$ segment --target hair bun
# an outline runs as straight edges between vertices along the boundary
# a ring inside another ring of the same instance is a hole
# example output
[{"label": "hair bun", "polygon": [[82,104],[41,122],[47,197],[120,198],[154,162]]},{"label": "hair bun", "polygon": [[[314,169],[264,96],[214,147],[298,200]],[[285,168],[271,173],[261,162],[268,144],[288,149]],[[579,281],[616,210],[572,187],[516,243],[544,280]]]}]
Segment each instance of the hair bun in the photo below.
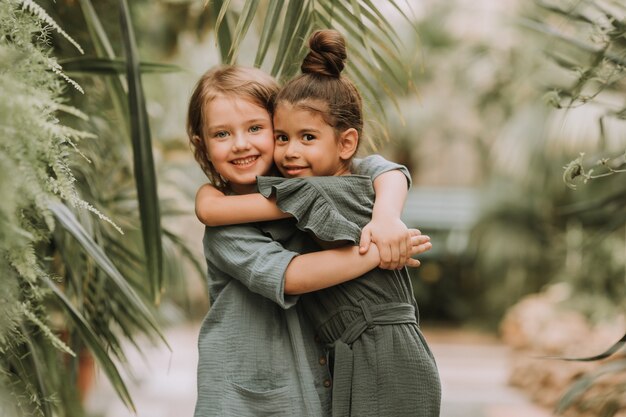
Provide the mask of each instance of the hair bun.
[{"label": "hair bun", "polygon": [[304,73],[308,73],[324,75],[338,78],[345,66],[345,61],[347,57],[345,39],[340,33],[334,30],[320,30],[313,33],[309,39],[309,45],[310,51],[304,59],[300,69]]}]

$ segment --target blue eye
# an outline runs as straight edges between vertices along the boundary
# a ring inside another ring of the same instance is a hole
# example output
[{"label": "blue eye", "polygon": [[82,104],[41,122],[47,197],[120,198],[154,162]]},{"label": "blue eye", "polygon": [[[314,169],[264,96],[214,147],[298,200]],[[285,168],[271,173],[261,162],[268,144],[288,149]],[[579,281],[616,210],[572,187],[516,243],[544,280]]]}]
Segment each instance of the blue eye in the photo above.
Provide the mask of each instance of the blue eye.
[{"label": "blue eye", "polygon": [[221,139],[225,138],[230,134],[226,131],[216,131],[213,136]]},{"label": "blue eye", "polygon": [[255,133],[261,130],[261,126],[257,125],[253,125],[255,126],[250,127],[249,131],[252,133]]}]

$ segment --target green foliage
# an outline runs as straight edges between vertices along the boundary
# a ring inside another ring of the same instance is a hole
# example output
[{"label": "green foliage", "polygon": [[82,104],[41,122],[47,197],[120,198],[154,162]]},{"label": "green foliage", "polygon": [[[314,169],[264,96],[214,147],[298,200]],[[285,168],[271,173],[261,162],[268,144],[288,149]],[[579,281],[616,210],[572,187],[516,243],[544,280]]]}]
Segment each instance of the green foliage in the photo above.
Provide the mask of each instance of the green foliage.
[{"label": "green foliage", "polygon": [[[626,272],[626,190],[622,173],[626,172],[626,158],[623,132],[626,118],[624,99],[626,91],[626,42],[626,6],[622,1],[608,0],[574,1],[559,0],[549,2],[539,2],[524,25],[540,35],[549,45],[545,53],[553,64],[555,77],[543,78],[546,102],[573,118],[581,117],[597,127],[597,134],[586,128],[579,132],[571,132],[570,143],[577,143],[579,156],[565,164],[562,178],[566,185],[575,190],[567,195],[566,203],[557,209],[558,218],[545,256],[552,266],[551,280],[567,282],[573,290],[572,298],[566,303],[568,308],[580,310],[594,319],[625,310],[626,284],[624,280]],[[595,415],[612,416],[622,410],[624,366],[623,360],[613,360],[602,365],[595,371],[583,376],[571,385],[557,406],[557,413],[588,411]],[[589,168],[584,159],[585,151],[591,152],[597,163]],[[578,181],[584,182],[585,187],[576,187]],[[607,382],[608,376],[617,383]]]},{"label": "green foliage", "polygon": [[[282,81],[290,78],[298,73],[300,64],[308,49],[307,40],[314,29],[333,28],[341,32],[347,39],[349,64],[346,71],[348,76],[355,81],[363,96],[367,115],[374,121],[381,122],[389,111],[389,102],[399,112],[398,92],[415,91],[414,86],[406,75],[412,73],[411,58],[407,58],[401,39],[395,27],[382,11],[383,7],[369,0],[353,0],[349,2],[334,0],[316,0],[296,1],[272,0],[264,4],[256,0],[247,0],[239,8],[232,5],[230,1],[210,1],[208,6],[211,25],[214,29],[222,60],[226,63],[242,63],[239,54],[242,45],[255,21],[259,23],[261,32],[256,47],[255,66],[262,67],[268,63],[272,63],[270,73]],[[395,0],[387,2],[386,6],[402,16],[407,23],[411,21]],[[385,129],[377,129],[373,122],[369,127],[377,133],[386,133]],[[376,148],[379,141],[368,137],[370,147]],[[279,32],[275,27],[282,27]]]},{"label": "green foliage", "polygon": [[0,162],[0,190],[4,196],[0,202],[0,265],[2,304],[0,333],[1,375],[6,389],[15,400],[15,407],[22,412],[35,409],[50,411],[50,390],[34,374],[33,364],[36,356],[30,337],[37,337],[42,346],[55,346],[69,352],[68,346],[56,336],[49,326],[47,313],[40,306],[49,293],[41,281],[49,275],[41,268],[42,259],[36,255],[36,246],[46,241],[54,229],[55,223],[49,208],[50,203],[61,198],[78,206],[89,207],[76,192],[74,178],[69,167],[69,159],[76,141],[90,135],[59,124],[56,115],[62,105],[61,98],[63,83],[51,69],[55,63],[41,37],[45,31],[40,20],[21,8],[19,1],[7,1],[0,4],[0,90],[4,99],[0,104],[1,153]]},{"label": "green foliage", "polygon": [[[106,153],[101,149],[91,155],[95,136],[85,132],[93,127],[86,114],[65,103],[68,85],[81,96],[83,90],[63,73],[51,53],[49,28],[53,28],[66,39],[72,39],[45,11],[32,2],[12,0],[0,3],[0,91],[5,99],[0,104],[0,191],[5,196],[0,202],[0,317],[0,395],[12,398],[6,412],[18,415],[73,416],[82,413],[76,383],[77,357],[87,350],[91,353],[127,405],[132,408],[132,402],[114,360],[125,363],[121,341],[141,331],[154,338],[159,335],[153,312],[145,305],[145,259],[138,243],[143,240],[131,230],[127,235],[135,239],[121,243],[121,229],[101,213],[110,210],[106,205],[95,208],[83,199],[92,184],[83,181],[87,176],[104,177],[93,173],[98,156]],[[123,276],[114,262],[110,259],[108,249],[115,243],[127,259],[133,256],[132,267],[123,267],[124,272],[132,269],[134,276]],[[131,210],[133,218],[137,218],[136,198],[131,197],[135,205]],[[95,221],[84,212],[90,212],[106,222]],[[158,206],[155,194],[148,203]],[[156,238],[160,239],[160,232],[155,230]],[[102,200],[90,199],[100,205]],[[136,76],[134,67],[130,74]]]},{"label": "green foliage", "polygon": [[600,131],[600,146],[597,166],[601,173],[593,173],[594,167],[586,173],[579,157],[571,162],[565,167],[564,179],[569,185],[573,186],[573,180],[579,177],[586,183],[588,180],[625,172],[626,158],[613,149],[606,149],[608,139],[605,125],[609,119],[626,120],[626,107],[624,107],[623,95],[626,90],[626,44],[624,40],[626,33],[626,7],[623,2],[612,0],[598,0],[582,2],[561,1],[539,2],[541,9],[548,12],[549,18],[528,20],[525,24],[549,39],[554,46],[545,54],[559,67],[565,71],[566,76],[545,84],[547,102],[557,108],[573,109],[590,103],[602,109],[599,115]]}]

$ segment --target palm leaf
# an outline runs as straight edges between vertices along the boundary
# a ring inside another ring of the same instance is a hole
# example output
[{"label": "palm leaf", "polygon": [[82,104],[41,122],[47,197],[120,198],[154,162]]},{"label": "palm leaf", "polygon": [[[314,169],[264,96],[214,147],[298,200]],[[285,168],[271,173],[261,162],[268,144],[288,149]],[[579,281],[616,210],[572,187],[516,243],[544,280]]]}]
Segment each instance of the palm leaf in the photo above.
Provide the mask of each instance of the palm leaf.
[{"label": "palm leaf", "polygon": [[246,35],[252,22],[259,4],[259,0],[251,0],[247,1],[241,14],[237,25],[235,29],[235,35],[228,53],[227,62],[232,64],[234,59],[238,54],[241,42]]},{"label": "palm leaf", "polygon": [[46,278],[44,281],[53,292],[56,298],[55,299],[72,320],[76,330],[81,336],[82,340],[88,347],[108,377],[117,393],[126,406],[134,412],[136,412],[135,406],[124,382],[116,366],[113,362],[105,347],[102,345],[97,336],[87,321],[53,282]]},{"label": "palm leaf", "polygon": [[70,210],[65,205],[58,203],[54,203],[49,205],[50,210],[64,229],[68,232],[81,244],[81,248],[90,255],[99,267],[111,280],[113,284],[117,287],[118,293],[123,295],[126,299],[127,306],[138,312],[143,322],[147,324],[160,335],[158,326],[152,314],[126,280],[120,273],[97,243],[89,236]]},{"label": "palm leaf", "polygon": [[128,96],[131,115],[131,137],[133,146],[134,169],[141,220],[141,225],[147,266],[153,298],[157,304],[160,300],[163,281],[162,266],[163,258],[159,204],[157,193],[157,183],[152,151],[151,138],[145,99],[142,84],[137,50],[128,7],[126,0],[120,0],[120,21],[127,60]]},{"label": "palm leaf", "polygon": [[[366,98],[377,103],[382,112],[376,112],[383,119],[386,113],[379,92],[384,91],[398,108],[394,90],[404,92],[411,84],[399,74],[411,72],[404,60],[399,47],[400,39],[394,27],[372,0],[352,0],[348,2],[336,0],[306,0],[289,2],[283,13],[284,0],[269,0],[263,26],[260,35],[254,65],[260,68],[266,59],[269,48],[275,41],[276,53],[270,73],[274,76],[283,80],[296,74],[302,57],[306,49],[305,42],[314,28],[336,28],[345,35],[350,46],[349,55],[353,56],[361,67],[357,79],[357,86],[366,91],[377,92],[368,94]],[[243,3],[241,15],[236,30],[229,36],[237,41],[225,43],[222,32],[223,25],[217,26],[220,50],[227,48],[231,54],[222,59],[228,62],[236,62],[239,45],[248,32],[252,17],[251,10],[256,9],[258,0],[248,0]],[[231,3],[226,1],[211,2],[213,7],[222,19],[226,16]],[[412,21],[396,1],[390,1],[386,3],[397,9],[408,22]],[[281,27],[280,35],[276,41],[272,35],[276,27]],[[383,76],[382,72],[389,73],[389,77]],[[348,70],[353,74],[359,71]]]},{"label": "palm leaf", "polygon": [[354,33],[356,36],[365,47],[366,50],[371,59],[371,61],[377,70],[380,71],[381,69],[377,61],[374,57],[370,43],[367,40],[367,35],[368,31],[364,24],[362,20],[361,11],[361,7],[358,0],[351,0],[352,8],[355,18],[355,22],[358,26],[360,33]]},{"label": "palm leaf", "polygon": [[562,413],[568,408],[582,395],[592,386],[595,380],[604,375],[613,373],[617,373],[626,371],[626,360],[618,360],[609,362],[596,369],[595,371],[582,377],[570,386],[558,403],[555,411],[558,415]]},{"label": "palm leaf", "polygon": [[[115,59],[115,54],[107,35],[93,6],[90,0],[79,0],[80,5],[88,30],[90,34],[90,38],[94,46],[97,56],[101,58]],[[126,85],[124,79],[121,74],[118,78],[106,77],[105,82],[108,90],[115,110],[119,120],[127,120],[129,112],[126,97]],[[121,125],[124,136],[128,136],[127,123],[122,123]]]},{"label": "palm leaf", "polygon": [[216,39],[220,53],[222,61],[227,62],[231,44],[233,44],[230,27],[228,23],[228,19],[224,20],[230,1],[230,0],[223,1],[221,0],[214,0],[210,2],[212,9],[212,16],[217,16],[215,24]]},{"label": "palm leaf", "polygon": [[277,54],[271,72],[272,75],[277,76],[285,64],[289,57],[290,58],[286,52],[296,36],[293,36],[296,31],[296,29],[305,14],[301,12],[306,9],[304,7],[308,1],[291,1],[288,5],[284,20],[284,24],[277,50]]},{"label": "palm leaf", "polygon": [[[395,46],[400,43],[400,39],[396,32],[394,28],[390,23],[380,11],[373,3],[371,0],[362,0],[364,6],[362,10],[366,17],[378,27],[388,38],[391,43]],[[403,15],[413,28],[414,26],[410,19],[404,14]]]},{"label": "palm leaf", "polygon": [[284,0],[278,0],[270,2],[266,15],[258,47],[254,65],[257,67],[261,66],[267,53],[271,39],[271,36],[275,31],[276,26],[283,8]]},{"label": "palm leaf", "polygon": [[290,78],[297,74],[302,60],[306,51],[306,41],[314,27],[315,20],[311,19],[312,14],[303,14],[297,23],[292,37],[285,52],[285,57],[280,73],[276,75],[282,80]]},{"label": "palm leaf", "polygon": [[[72,58],[59,61],[66,73],[79,75],[83,74],[88,75],[118,75],[125,74],[127,70],[126,65],[126,61],[118,58],[92,57],[81,57],[77,58]],[[140,62],[140,69],[141,73],[169,73],[181,71],[180,67],[175,65],[147,62]]]}]

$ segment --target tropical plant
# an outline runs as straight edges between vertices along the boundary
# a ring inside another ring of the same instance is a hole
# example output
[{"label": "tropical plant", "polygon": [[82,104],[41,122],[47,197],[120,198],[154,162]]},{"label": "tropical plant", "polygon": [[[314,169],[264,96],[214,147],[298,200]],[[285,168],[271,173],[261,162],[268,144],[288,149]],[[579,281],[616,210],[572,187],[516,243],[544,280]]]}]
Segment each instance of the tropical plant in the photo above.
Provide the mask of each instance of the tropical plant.
[{"label": "tropical plant", "polygon": [[[117,365],[126,361],[121,341],[134,343],[137,332],[159,338],[158,327],[146,299],[159,302],[164,289],[162,251],[162,237],[168,253],[191,255],[181,238],[161,227],[159,211],[179,213],[159,201],[145,98],[142,91],[141,72],[173,70],[165,66],[140,62],[126,0],[119,0],[114,14],[95,9],[111,3],[93,5],[90,1],[41,3],[30,0],[10,0],[0,5],[0,54],[2,58],[0,77],[3,97],[11,97],[0,106],[3,154],[0,158],[0,188],[8,197],[0,203],[2,267],[3,281],[0,334],[2,399],[11,398],[6,413],[72,416],[82,414],[75,382],[82,352],[91,352],[125,403],[132,410],[133,404]],[[347,5],[339,1],[295,2],[269,1],[265,10],[255,1],[247,1],[241,10],[230,9],[229,2],[210,2],[208,8],[224,59],[233,63],[253,20],[263,20],[257,65],[264,63],[269,50],[279,51],[272,73],[285,77],[294,73],[308,34],[314,27],[339,26],[361,46],[367,46],[363,54],[355,46],[353,55],[363,66],[353,66],[354,75],[370,93],[381,85],[379,73],[388,61],[401,59],[393,28],[373,2],[362,0]],[[277,22],[283,22],[283,34],[277,39],[273,38]],[[79,45],[87,53],[77,59],[74,49]],[[107,224],[85,213],[84,208],[99,215]],[[133,152],[128,152],[127,139],[133,144]],[[70,19],[79,11],[83,19]],[[400,11],[395,1],[388,4]],[[70,76],[80,81],[81,87]]]},{"label": "tropical plant", "polygon": [[[95,135],[86,132],[87,114],[64,103],[65,86],[69,85],[83,94],[82,88],[62,71],[56,59],[51,58],[48,43],[51,28],[82,52],[77,43],[37,4],[31,1],[9,1],[1,4],[0,43],[3,69],[0,82],[5,100],[0,112],[2,131],[2,187],[8,197],[3,200],[1,250],[4,297],[0,335],[2,392],[12,401],[4,402],[10,414],[79,415],[81,407],[75,383],[77,367],[85,350],[91,353],[129,407],[133,405],[114,359],[124,362],[120,334],[131,339],[138,329],[153,337],[159,335],[157,323],[144,298],[145,274],[141,274],[145,263],[141,249],[125,252],[126,258],[133,258],[135,275],[143,275],[140,281],[129,281],[105,253],[114,254],[105,237],[116,236],[108,242],[119,243],[121,229],[102,214],[110,207],[95,208],[84,200],[82,190],[90,186],[73,166],[93,162],[80,139],[94,140]],[[80,212],[86,208],[108,222],[107,227]],[[158,272],[152,281],[160,294]],[[136,79],[137,68],[132,67],[130,73]],[[140,102],[136,107],[146,109]]]},{"label": "tropical plant", "polygon": [[[561,229],[564,265],[555,270],[553,279],[568,282],[574,290],[569,308],[583,309],[589,316],[610,312],[623,311],[626,292],[624,281],[626,266],[624,235],[626,231],[626,189],[621,174],[626,171],[626,160],[624,136],[626,113],[624,102],[626,87],[626,45],[623,40],[626,33],[626,6],[620,1],[605,0],[540,2],[524,25],[541,35],[551,45],[545,52],[557,70],[558,78],[544,79],[547,101],[573,119],[580,118],[575,130],[569,129],[566,141],[569,149],[577,149],[582,154],[565,165],[562,178],[568,186],[577,190],[569,195],[570,204],[559,209],[561,219],[565,220],[566,227]],[[601,365],[594,371],[582,377],[569,388],[557,406],[557,412],[570,415],[589,412],[594,415],[613,416],[623,409],[625,360],[617,359]],[[583,360],[603,360],[625,345],[623,338],[603,354]],[[591,152],[598,161],[592,168],[585,167],[584,152]],[[586,185],[580,188],[576,183],[581,180]],[[583,123],[596,128],[590,130]]]},{"label": "tropical plant", "polygon": [[[209,1],[208,6],[221,58],[224,63],[241,63],[246,58],[240,56],[241,47],[255,21],[259,24],[260,34],[251,37],[258,40],[255,47],[256,52],[253,62],[244,62],[262,68],[267,65],[271,74],[281,80],[288,79],[297,73],[301,62],[308,49],[306,41],[314,29],[337,28],[347,39],[349,49],[348,53],[350,63],[347,67],[347,73],[357,84],[364,97],[367,114],[375,115],[369,129],[379,133],[385,132],[376,121],[381,122],[388,113],[388,104],[391,103],[394,110],[399,111],[396,98],[398,91],[414,90],[411,76],[413,59],[404,55],[406,51],[394,24],[387,16],[394,13],[404,21],[411,22],[404,5],[394,0],[388,1],[383,5],[367,0],[356,0],[348,2],[337,0],[318,0],[296,1],[270,0],[264,8],[259,1],[247,0],[241,4],[241,8],[235,8],[230,1]],[[377,147],[377,139],[368,144],[373,147]],[[371,138],[380,138],[379,134]]]}]

